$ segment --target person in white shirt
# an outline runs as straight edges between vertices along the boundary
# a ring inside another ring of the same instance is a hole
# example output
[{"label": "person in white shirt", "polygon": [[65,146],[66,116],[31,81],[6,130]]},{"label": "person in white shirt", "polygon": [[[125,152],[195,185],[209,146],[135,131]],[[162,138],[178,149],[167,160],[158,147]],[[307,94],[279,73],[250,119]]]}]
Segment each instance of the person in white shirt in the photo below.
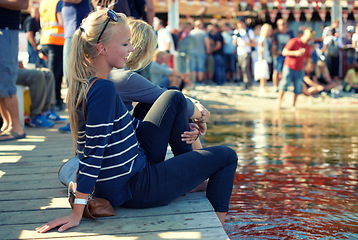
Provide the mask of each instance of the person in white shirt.
[{"label": "person in white shirt", "polygon": [[169,30],[165,28],[164,21],[159,19],[158,19],[154,21],[154,30],[157,31],[158,50],[163,52],[167,52],[171,54],[169,61],[168,60],[168,65],[173,68],[173,55],[175,52],[175,48],[173,39],[171,34]]},{"label": "person in white shirt", "polygon": [[221,33],[223,37],[224,41],[223,52],[224,50],[224,62],[226,69],[226,81],[230,81],[233,80],[235,71],[235,47],[233,44],[233,39],[232,34],[233,32],[231,27],[230,24],[226,23],[223,27],[224,27],[224,31]]},{"label": "person in white shirt", "polygon": [[353,49],[355,49],[356,54],[355,58],[356,56],[356,61],[358,61],[358,23],[355,28],[355,32],[352,37],[352,45]]},{"label": "person in white shirt", "polygon": [[342,47],[342,39],[340,38],[338,33],[334,27],[330,32],[330,35],[326,36],[323,41],[323,46],[321,50],[322,53],[324,53],[326,60],[325,60],[331,76],[337,86],[339,83],[339,66],[340,68],[339,52]]},{"label": "person in white shirt", "polygon": [[254,33],[251,29],[247,29],[246,25],[242,18],[237,23],[237,28],[234,32],[233,41],[234,46],[237,46],[238,64],[238,74],[240,69],[242,76],[242,77],[244,84],[245,89],[250,89],[252,85],[252,75],[250,71],[249,72],[249,67],[251,55],[251,49],[256,46],[255,37]]}]

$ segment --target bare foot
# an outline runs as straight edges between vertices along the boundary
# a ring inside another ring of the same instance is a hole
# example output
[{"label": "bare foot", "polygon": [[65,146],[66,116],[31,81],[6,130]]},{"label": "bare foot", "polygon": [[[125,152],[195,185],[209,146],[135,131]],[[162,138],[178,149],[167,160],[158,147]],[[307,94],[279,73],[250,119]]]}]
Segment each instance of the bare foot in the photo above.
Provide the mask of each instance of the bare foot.
[{"label": "bare foot", "polygon": [[199,186],[198,186],[189,192],[191,193],[195,192],[199,192],[206,191],[208,182],[208,180],[203,181]]}]

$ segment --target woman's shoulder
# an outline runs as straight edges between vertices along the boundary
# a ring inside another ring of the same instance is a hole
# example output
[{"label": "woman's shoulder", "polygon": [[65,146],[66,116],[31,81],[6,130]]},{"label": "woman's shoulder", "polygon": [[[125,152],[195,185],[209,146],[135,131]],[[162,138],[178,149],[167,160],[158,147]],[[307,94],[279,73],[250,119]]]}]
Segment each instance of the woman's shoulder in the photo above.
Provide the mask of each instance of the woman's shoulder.
[{"label": "woman's shoulder", "polygon": [[91,87],[88,94],[93,95],[102,94],[111,95],[116,93],[116,89],[114,83],[111,81],[107,79],[97,79],[96,81]]},{"label": "woman's shoulder", "polygon": [[99,78],[100,79],[97,79],[95,83],[93,85],[94,88],[96,86],[97,88],[101,87],[102,88],[112,88],[114,86],[113,82],[107,79],[103,79]]}]

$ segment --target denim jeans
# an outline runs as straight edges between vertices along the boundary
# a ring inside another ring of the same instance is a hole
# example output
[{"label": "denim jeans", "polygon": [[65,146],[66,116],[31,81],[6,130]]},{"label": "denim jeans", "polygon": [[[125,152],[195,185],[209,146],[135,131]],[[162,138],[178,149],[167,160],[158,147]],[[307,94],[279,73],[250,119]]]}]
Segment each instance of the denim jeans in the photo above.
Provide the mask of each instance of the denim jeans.
[{"label": "denim jeans", "polygon": [[290,87],[291,83],[292,82],[294,86],[294,93],[297,94],[297,95],[302,93],[303,79],[303,72],[300,70],[296,71],[284,66],[282,72],[282,78],[279,84],[278,88],[283,91],[287,91],[289,85]]},{"label": "denim jeans", "polygon": [[250,61],[251,55],[250,53],[246,53],[238,56],[238,73],[239,71],[242,75],[242,79],[246,86],[251,87],[252,85],[252,80],[253,80],[251,72],[249,69],[250,65]]},{"label": "denim jeans", "polygon": [[39,52],[35,50],[32,46],[32,45],[29,44],[28,47],[28,53],[29,57],[28,59],[28,63],[32,63],[36,64],[36,67],[47,67],[47,63],[42,59],[38,56]]},{"label": "denim jeans", "polygon": [[[132,208],[144,208],[162,206],[166,205],[175,199],[183,195],[199,185],[200,183],[209,178],[206,195],[217,212],[227,212],[231,195],[236,167],[237,167],[237,154],[230,148],[221,146],[208,148],[192,151],[191,146],[181,141],[180,134],[189,129],[186,111],[186,101],[183,95],[179,91],[168,90],[160,96],[150,109],[144,120],[137,129],[136,134],[141,147],[145,152],[148,162],[147,166],[140,172],[130,179],[130,186],[132,195],[132,199],[127,202],[122,206]],[[164,161],[168,142],[171,144],[174,157]]]},{"label": "denim jeans", "polygon": [[0,70],[1,74],[0,83],[0,98],[5,98],[10,97],[16,93],[16,85],[18,70],[18,56],[19,36],[18,38],[19,31],[17,30],[4,29],[0,29]]},{"label": "denim jeans", "polygon": [[56,102],[58,103],[62,103],[61,92],[61,87],[63,75],[63,46],[59,45],[53,45],[47,44],[49,45],[43,45],[43,48],[47,55],[48,59],[48,68],[51,70],[54,75],[55,81],[55,90]]},{"label": "denim jeans", "polygon": [[219,85],[223,85],[225,81],[226,77],[226,73],[225,69],[224,60],[223,56],[220,54],[214,54],[214,63],[215,61],[214,70],[214,82],[215,82]]},{"label": "denim jeans", "polygon": [[69,86],[68,79],[68,70],[67,70],[69,62],[69,58],[71,47],[70,43],[72,38],[70,37],[66,37],[63,49],[63,74],[65,81],[66,85]]}]

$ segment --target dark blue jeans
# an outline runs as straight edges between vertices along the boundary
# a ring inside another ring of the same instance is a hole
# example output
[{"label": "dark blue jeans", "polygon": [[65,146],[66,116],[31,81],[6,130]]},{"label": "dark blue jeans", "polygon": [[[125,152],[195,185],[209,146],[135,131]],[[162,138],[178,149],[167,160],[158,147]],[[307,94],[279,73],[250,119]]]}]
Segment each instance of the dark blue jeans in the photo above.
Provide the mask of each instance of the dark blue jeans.
[{"label": "dark blue jeans", "polygon": [[[237,164],[237,154],[230,148],[221,146],[213,147],[192,151],[191,146],[181,141],[180,134],[189,129],[186,113],[186,101],[180,92],[170,90],[162,94],[154,104],[137,130],[137,136],[141,146],[145,151],[148,161],[147,166],[130,180],[130,185],[133,198],[122,206],[132,208],[144,208],[162,206],[166,205],[175,199],[183,195],[196,187],[205,180],[209,178],[206,194],[216,212],[227,212],[232,190],[234,177]],[[164,161],[168,141],[170,144],[175,157],[169,159]]]},{"label": "dark blue jeans", "polygon": [[214,63],[215,61],[214,70],[214,80],[218,85],[222,85],[225,83],[226,75],[225,67],[224,63],[224,59],[222,55],[220,54],[214,54]]},{"label": "dark blue jeans", "polygon": [[56,102],[58,103],[62,103],[61,92],[61,87],[63,75],[63,46],[57,45],[53,45],[49,44],[47,45],[43,45],[43,51],[47,54],[48,60],[47,65],[48,63],[48,68],[51,70],[54,75],[55,81],[55,88]]}]

